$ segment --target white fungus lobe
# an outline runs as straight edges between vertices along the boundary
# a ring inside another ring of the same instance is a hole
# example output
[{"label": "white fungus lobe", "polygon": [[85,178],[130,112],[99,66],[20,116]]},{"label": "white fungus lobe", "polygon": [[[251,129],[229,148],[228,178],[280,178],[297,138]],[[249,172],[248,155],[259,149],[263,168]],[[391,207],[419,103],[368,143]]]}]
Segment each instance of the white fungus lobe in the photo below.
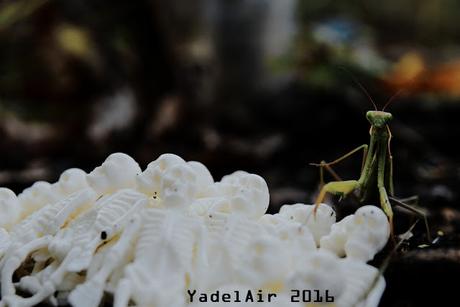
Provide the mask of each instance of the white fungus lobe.
[{"label": "white fungus lobe", "polygon": [[98,193],[102,195],[103,194],[111,193],[124,188],[134,188],[136,184],[135,181],[137,175],[141,173],[141,170],[137,162],[128,155],[121,153],[115,153],[108,156],[101,166],[95,168],[92,172],[87,175],[87,180],[90,186]]},{"label": "white fungus lobe", "polygon": [[161,186],[163,177],[166,172],[176,165],[185,165],[186,163],[182,158],[176,155],[172,154],[163,154],[152,162],[148,164],[146,169],[137,177],[137,189],[142,192],[150,196],[160,196]]},{"label": "white fungus lobe", "polygon": [[31,187],[27,188],[21,193],[17,196],[20,203],[21,211],[21,216],[25,217],[46,205],[54,202],[58,200],[59,196],[54,193],[51,184],[47,182],[43,181],[36,181]]},{"label": "white fungus lobe", "polygon": [[21,212],[21,208],[19,204],[19,201],[14,192],[9,189],[5,188],[0,188],[0,228],[10,229],[12,225],[16,224],[16,223],[20,217]]},{"label": "white fungus lobe", "polygon": [[342,257],[346,255],[347,257],[366,262],[372,259],[376,253],[384,247],[388,239],[390,232],[390,228],[385,214],[381,209],[374,206],[363,206],[357,210],[355,214],[346,217],[341,221],[333,225],[330,233],[321,239],[321,248],[331,251]]},{"label": "white fungus lobe", "polygon": [[325,204],[319,204],[315,215],[314,211],[315,205],[295,204],[293,205],[285,205],[281,207],[280,211],[280,215],[287,219],[290,219],[301,223],[307,225],[314,238],[318,247],[321,238],[330,232],[331,226],[336,222],[336,216],[334,210],[329,206]]},{"label": "white fungus lobe", "polygon": [[87,175],[83,170],[76,168],[72,168],[63,172],[59,178],[58,182],[53,185],[56,193],[61,195],[65,197],[73,193],[88,187],[88,184],[86,179]]}]

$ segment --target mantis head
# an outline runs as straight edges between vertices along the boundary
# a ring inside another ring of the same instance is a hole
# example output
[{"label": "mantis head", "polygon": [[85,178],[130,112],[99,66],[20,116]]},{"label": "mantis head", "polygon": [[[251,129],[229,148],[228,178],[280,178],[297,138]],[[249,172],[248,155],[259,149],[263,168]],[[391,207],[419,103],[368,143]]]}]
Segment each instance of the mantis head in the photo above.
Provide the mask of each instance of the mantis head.
[{"label": "mantis head", "polygon": [[388,124],[391,120],[392,118],[392,114],[388,112],[380,111],[368,111],[366,114],[366,118],[367,118],[371,125],[378,127],[376,128],[381,128]]}]

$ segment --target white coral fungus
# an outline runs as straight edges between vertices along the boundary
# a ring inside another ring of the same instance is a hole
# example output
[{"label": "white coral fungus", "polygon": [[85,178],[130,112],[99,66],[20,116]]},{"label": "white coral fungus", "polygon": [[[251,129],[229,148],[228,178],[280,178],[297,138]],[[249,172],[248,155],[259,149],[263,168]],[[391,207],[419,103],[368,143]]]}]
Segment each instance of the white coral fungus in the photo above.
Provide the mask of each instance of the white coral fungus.
[{"label": "white coral fungus", "polygon": [[260,176],[241,171],[225,176],[217,183],[203,164],[195,161],[187,162],[174,154],[165,154],[149,164],[143,173],[135,160],[123,153],[114,153],[101,165],[88,174],[78,169],[70,169],[64,172],[56,183],[37,182],[17,196],[10,190],[0,187],[0,236],[1,306],[31,306],[44,302],[55,305],[98,306],[105,295],[112,294],[115,306],[198,306],[205,302],[226,306],[318,306],[377,306],[386,284],[377,269],[367,264],[386,243],[389,235],[389,225],[383,212],[375,206],[365,206],[336,223],[335,211],[327,204],[320,204],[314,215],[314,205],[299,204],[284,205],[278,214],[266,214],[269,203],[269,191],[265,180]]}]

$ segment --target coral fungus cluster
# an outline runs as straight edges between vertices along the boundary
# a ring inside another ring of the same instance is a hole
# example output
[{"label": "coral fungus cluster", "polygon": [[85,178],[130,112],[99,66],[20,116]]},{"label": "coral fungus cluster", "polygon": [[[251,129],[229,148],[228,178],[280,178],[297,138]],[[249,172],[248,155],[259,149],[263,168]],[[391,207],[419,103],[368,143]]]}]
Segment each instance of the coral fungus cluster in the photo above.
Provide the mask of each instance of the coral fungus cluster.
[{"label": "coral fungus cluster", "polygon": [[[217,183],[203,164],[193,161],[187,162],[174,154],[163,154],[143,171],[131,157],[121,153],[109,155],[104,163],[88,174],[78,169],[70,169],[64,172],[56,183],[38,182],[18,195],[5,188],[0,188],[0,238],[1,306],[30,306],[43,302],[59,305],[69,303],[74,306],[98,306],[103,298],[112,297],[114,306],[194,306],[217,299],[226,306],[246,306],[252,302],[258,306],[304,306],[321,303],[339,306],[377,306],[385,284],[377,269],[366,263],[387,243],[389,227],[385,214],[378,207],[366,206],[336,223],[335,211],[326,204],[320,204],[315,215],[311,204],[284,205],[278,214],[265,214],[269,204],[269,191],[265,180],[260,176],[241,171],[225,176]],[[271,300],[263,299],[262,293],[272,293]]]}]

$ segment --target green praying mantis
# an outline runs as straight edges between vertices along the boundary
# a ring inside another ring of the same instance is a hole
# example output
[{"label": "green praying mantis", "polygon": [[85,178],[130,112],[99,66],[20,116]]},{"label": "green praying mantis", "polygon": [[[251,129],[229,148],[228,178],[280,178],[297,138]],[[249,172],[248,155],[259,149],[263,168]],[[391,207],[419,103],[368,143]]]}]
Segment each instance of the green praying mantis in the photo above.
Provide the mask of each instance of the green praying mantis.
[{"label": "green praying mantis", "polygon": [[[371,110],[366,113],[366,118],[370,124],[370,128],[369,132],[370,136],[369,144],[364,144],[356,148],[335,160],[331,162],[309,163],[320,168],[320,174],[321,186],[320,191],[315,201],[315,213],[320,203],[322,203],[327,193],[343,197],[353,193],[362,202],[367,199],[371,190],[376,178],[378,193],[381,207],[387,216],[389,221],[392,237],[394,237],[393,224],[393,211],[390,200],[397,205],[413,212],[424,218],[428,241],[431,241],[430,232],[426,215],[423,211],[407,204],[404,200],[398,199],[394,197],[393,173],[393,157],[391,151],[390,144],[392,136],[389,124],[393,117],[391,113],[385,111],[386,107],[392,102],[394,98],[400,94],[401,90],[390,98],[381,110],[378,109],[375,103],[364,87],[360,83],[354,80],[360,87],[374,106],[374,110]],[[335,172],[331,166],[338,163],[361,150],[363,151],[363,159],[360,176],[357,180],[342,180]],[[324,184],[323,177],[323,169],[326,169],[336,180]],[[406,199],[418,199],[416,197]]]}]

